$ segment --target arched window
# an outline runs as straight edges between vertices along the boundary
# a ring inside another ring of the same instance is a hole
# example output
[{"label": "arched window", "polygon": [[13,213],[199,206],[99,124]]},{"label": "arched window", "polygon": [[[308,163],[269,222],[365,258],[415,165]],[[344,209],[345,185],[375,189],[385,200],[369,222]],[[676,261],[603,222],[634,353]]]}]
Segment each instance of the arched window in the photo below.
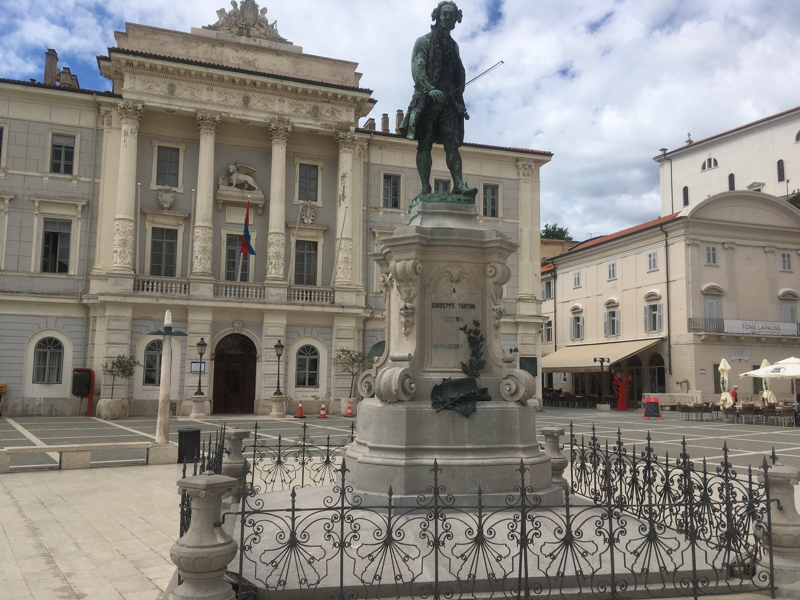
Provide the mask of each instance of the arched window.
[{"label": "arched window", "polygon": [[319,387],[319,352],[317,348],[312,345],[304,345],[298,351],[296,357],[296,374],[295,383],[296,387]]},{"label": "arched window", "polygon": [[683,205],[688,207],[689,203],[689,190],[688,186],[684,186],[683,189]]},{"label": "arched window", "polygon": [[782,159],[777,162],[777,178],[778,182],[782,182],[785,181],[784,161]]},{"label": "arched window", "polygon": [[144,370],[143,384],[149,386],[156,386],[160,384],[161,365],[161,361],[163,342],[160,340],[154,340],[147,345],[144,352]]},{"label": "arched window", "polygon": [[62,343],[54,337],[46,337],[39,341],[35,348],[34,354],[33,383],[40,384],[60,384],[62,379],[64,348]]},{"label": "arched window", "polygon": [[663,357],[659,354],[656,353],[651,356],[649,360],[649,391],[653,393],[666,393],[666,371]]},{"label": "arched window", "polygon": [[730,173],[728,177],[728,181],[729,191],[731,191],[735,190],[735,177],[733,173]]},{"label": "arched window", "polygon": [[718,162],[716,159],[712,158],[708,158],[702,163],[701,167],[701,171],[718,167]]}]

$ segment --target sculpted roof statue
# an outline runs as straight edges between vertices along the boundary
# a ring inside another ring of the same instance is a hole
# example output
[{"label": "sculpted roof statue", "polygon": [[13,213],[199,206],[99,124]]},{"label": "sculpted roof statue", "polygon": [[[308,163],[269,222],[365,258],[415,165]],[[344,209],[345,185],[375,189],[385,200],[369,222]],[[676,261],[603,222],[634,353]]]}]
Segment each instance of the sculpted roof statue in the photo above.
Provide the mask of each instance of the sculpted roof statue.
[{"label": "sculpted roof statue", "polygon": [[277,32],[277,20],[271,23],[267,18],[267,7],[259,9],[259,5],[253,0],[242,0],[237,4],[236,0],[230,0],[232,8],[228,10],[221,8],[217,11],[218,21],[206,28],[213,30],[220,31],[236,35],[282,42],[288,41]]}]

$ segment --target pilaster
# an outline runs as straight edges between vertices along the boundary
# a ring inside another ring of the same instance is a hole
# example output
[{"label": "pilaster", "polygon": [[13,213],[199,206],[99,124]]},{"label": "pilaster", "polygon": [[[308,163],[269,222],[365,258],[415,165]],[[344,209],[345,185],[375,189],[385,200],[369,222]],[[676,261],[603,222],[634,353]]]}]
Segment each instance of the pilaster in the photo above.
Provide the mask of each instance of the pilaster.
[{"label": "pilaster", "polygon": [[540,252],[540,206],[539,183],[539,165],[527,159],[517,158],[519,185],[519,293],[518,314],[540,315],[540,302],[536,301],[540,295],[540,271],[541,267]]},{"label": "pilaster", "polygon": [[267,258],[267,282],[285,282],[285,255],[286,235],[285,231],[286,177],[286,154],[288,142],[293,127],[287,121],[279,120],[272,123],[269,129],[272,142],[272,159],[270,185],[268,243]]},{"label": "pilaster", "polygon": [[121,126],[120,154],[117,184],[116,216],[114,221],[113,260],[111,271],[124,275],[133,275],[133,265],[135,226],[136,171],[139,122],[143,114],[143,106],[129,101],[117,103]]},{"label": "pilaster", "polygon": [[[193,403],[191,399],[197,389],[199,380],[203,392],[207,398],[211,398],[212,394],[209,388],[210,378],[211,330],[213,319],[213,309],[205,307],[197,307],[189,306],[188,310],[184,385],[182,396],[183,400],[177,414],[188,416],[192,411]],[[197,350],[197,344],[201,338],[209,345],[203,360],[206,364],[206,373],[191,373],[191,362],[200,360]]]},{"label": "pilaster", "polygon": [[[105,314],[97,319],[98,323],[98,333],[104,332],[102,340],[103,347],[95,355],[101,357],[99,364],[100,369],[96,373],[96,377],[101,380],[101,393],[100,398],[111,398],[112,378],[102,374],[102,365],[109,363],[120,355],[129,355],[131,351],[131,338],[132,304],[106,304]],[[130,380],[118,380],[114,383],[114,398],[128,398],[128,392]],[[96,335],[96,339],[101,340],[100,335]]]},{"label": "pilaster", "polygon": [[339,149],[337,188],[337,209],[335,273],[334,287],[354,287],[353,276],[353,216],[355,212],[355,205],[353,195],[353,183],[354,179],[353,166],[354,150],[356,146],[357,139],[355,135],[350,133],[340,133],[335,135],[335,141]]},{"label": "pilaster", "polygon": [[[263,375],[261,395],[262,402],[270,401],[277,388],[278,359],[274,350],[275,344],[279,341],[285,345],[288,351],[288,345],[286,341],[286,329],[287,317],[285,313],[280,313],[265,311],[263,317],[262,337],[263,357]],[[281,378],[280,387],[284,395],[286,391],[287,355],[286,350],[281,360],[280,374]]]},{"label": "pilaster", "polygon": [[107,251],[113,247],[113,238],[115,210],[113,210],[114,196],[116,190],[115,181],[111,178],[118,170],[120,135],[121,131],[118,123],[114,127],[114,116],[115,110],[110,106],[103,106],[100,111],[100,116],[103,135],[101,166],[101,176],[98,197],[98,211],[96,217],[96,232],[94,264],[91,275],[100,275],[110,269],[109,255],[114,256]]},{"label": "pilaster", "polygon": [[212,278],[212,271],[213,225],[212,221],[213,213],[214,157],[215,135],[221,117],[212,114],[198,114],[196,119],[200,134],[197,189],[195,213],[192,271],[192,278]]},{"label": "pilaster", "polygon": [[[333,362],[339,350],[346,349],[355,351],[359,351],[357,336],[358,331],[356,318],[351,316],[334,316],[332,348],[333,353],[331,358]],[[350,390],[350,386],[352,377],[348,374],[340,373],[339,368],[334,364],[332,368],[331,383],[331,404],[338,399],[351,397]]]}]

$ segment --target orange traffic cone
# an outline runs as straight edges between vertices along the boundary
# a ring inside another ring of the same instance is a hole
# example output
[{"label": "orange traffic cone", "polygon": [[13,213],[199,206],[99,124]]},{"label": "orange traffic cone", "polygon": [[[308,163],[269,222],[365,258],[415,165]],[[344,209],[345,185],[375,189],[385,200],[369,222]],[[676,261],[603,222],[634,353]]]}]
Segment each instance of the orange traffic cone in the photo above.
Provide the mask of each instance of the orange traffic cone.
[{"label": "orange traffic cone", "polygon": [[351,417],[352,418],[354,416],[352,410],[351,401],[352,400],[348,399],[348,404],[346,414],[345,416],[347,417]]},{"label": "orange traffic cone", "polygon": [[325,403],[323,400],[320,413],[318,416],[318,418],[327,418],[325,407]]},{"label": "orange traffic cone", "polygon": [[304,419],[305,417],[303,411],[302,402],[300,399],[298,407],[298,411],[294,418],[297,418]]}]

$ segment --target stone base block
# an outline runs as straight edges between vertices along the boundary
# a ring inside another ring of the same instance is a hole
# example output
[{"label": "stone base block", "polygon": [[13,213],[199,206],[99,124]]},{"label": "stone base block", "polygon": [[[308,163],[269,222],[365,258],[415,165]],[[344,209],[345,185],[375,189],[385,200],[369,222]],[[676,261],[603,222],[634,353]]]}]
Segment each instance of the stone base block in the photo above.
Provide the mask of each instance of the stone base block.
[{"label": "stone base block", "polygon": [[520,485],[520,462],[526,467],[525,483],[549,505],[560,505],[563,501],[563,491],[552,484],[550,459],[540,449],[536,436],[535,410],[531,407],[500,401],[478,403],[477,412],[466,418],[455,412],[447,410],[437,413],[427,400],[384,404],[373,398],[360,402],[357,436],[346,452],[347,465],[351,472],[349,481],[358,495],[385,494],[391,485],[397,505],[413,505],[418,494],[424,494],[433,483],[432,469],[435,459],[440,469],[438,485],[444,485],[447,493],[457,496],[474,495],[480,486],[485,497],[491,495],[501,499]]},{"label": "stone base block", "polygon": [[206,396],[198,396],[196,395],[189,399],[191,408],[189,418],[194,419],[199,419],[211,415],[211,408],[210,403]]},{"label": "stone base block", "polygon": [[7,452],[0,450],[0,474],[8,473],[10,469],[10,458]]},{"label": "stone base block", "polygon": [[99,401],[97,405],[97,417],[106,420],[114,420],[129,416],[129,404],[127,399],[106,399],[104,398]]},{"label": "stone base block", "polygon": [[176,464],[178,461],[178,447],[170,443],[168,444],[164,444],[154,445],[149,448],[147,452],[147,464],[151,465],[170,464]]},{"label": "stone base block", "polygon": [[271,401],[271,410],[269,414],[270,418],[281,419],[287,417],[286,408],[286,398],[282,396],[273,397]]},{"label": "stone base block", "polygon": [[62,451],[60,454],[60,458],[59,465],[61,470],[87,469],[90,468],[91,451]]},{"label": "stone base block", "polygon": [[271,399],[264,398],[258,401],[255,406],[255,414],[261,416],[266,416],[270,415],[272,408],[272,403]]},{"label": "stone base block", "polygon": [[610,412],[611,408],[610,404],[597,404],[596,407],[597,411],[606,412]]}]

